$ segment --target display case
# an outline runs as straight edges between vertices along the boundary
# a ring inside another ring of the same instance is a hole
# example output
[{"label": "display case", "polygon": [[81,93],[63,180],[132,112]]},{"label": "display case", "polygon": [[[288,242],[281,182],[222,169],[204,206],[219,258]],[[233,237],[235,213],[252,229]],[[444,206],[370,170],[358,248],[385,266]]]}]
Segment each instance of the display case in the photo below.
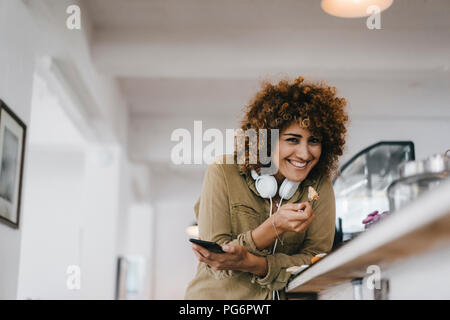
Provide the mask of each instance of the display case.
[{"label": "display case", "polygon": [[377,210],[381,212],[389,210],[389,201],[387,193],[387,189],[390,184],[399,177],[399,167],[404,163],[411,160],[415,160],[414,144],[410,141],[382,141],[366,148],[354,156],[340,168],[337,176],[333,181],[336,203],[337,234],[342,235],[338,241],[347,241],[364,231],[364,226],[362,222],[369,213]]}]

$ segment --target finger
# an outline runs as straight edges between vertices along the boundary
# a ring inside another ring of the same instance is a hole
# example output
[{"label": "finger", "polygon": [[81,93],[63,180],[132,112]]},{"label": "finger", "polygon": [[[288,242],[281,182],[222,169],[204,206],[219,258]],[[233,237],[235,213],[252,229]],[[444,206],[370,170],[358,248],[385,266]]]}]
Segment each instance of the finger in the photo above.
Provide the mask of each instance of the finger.
[{"label": "finger", "polygon": [[305,212],[309,219],[311,216],[314,216],[314,210],[313,212],[312,208],[308,208],[310,209],[305,210]]},{"label": "finger", "polygon": [[211,259],[212,258],[214,254],[208,250],[200,246],[196,245],[195,251],[196,249],[203,257]]},{"label": "finger", "polygon": [[296,211],[290,210],[288,211],[289,215],[288,218],[289,220],[302,221],[306,220],[310,217],[310,213],[309,213],[305,211]]},{"label": "finger", "polygon": [[202,262],[204,261],[204,257],[193,248],[192,250],[199,261]]},{"label": "finger", "polygon": [[194,249],[193,248],[194,253],[199,261],[208,265],[211,266],[215,265],[217,262],[213,260],[207,258],[203,256],[197,251]]},{"label": "finger", "polygon": [[313,215],[311,215],[308,219],[303,222],[301,227],[302,231],[302,232],[306,230],[310,225],[314,219],[316,217]]},{"label": "finger", "polygon": [[236,250],[235,246],[229,245],[224,245],[223,247],[222,245],[222,250],[226,252],[227,253],[235,253],[236,251]]},{"label": "finger", "polygon": [[312,210],[312,206],[310,202],[304,202],[301,204],[304,204],[304,209],[302,209],[306,211],[310,211]]},{"label": "finger", "polygon": [[302,209],[298,211],[301,212],[305,212],[308,218],[312,213],[313,212],[311,204],[308,202],[303,202],[302,204],[301,202]]},{"label": "finger", "polygon": [[306,201],[307,202],[304,202],[300,203],[301,209],[302,210],[306,211],[312,209],[312,207],[310,203]]},{"label": "finger", "polygon": [[315,217],[314,213],[313,215],[312,213],[311,216],[303,223],[306,224],[309,226],[309,224],[311,224]]},{"label": "finger", "polygon": [[287,210],[301,210],[304,206],[303,207],[302,203],[287,203],[283,205],[282,204],[281,208]]},{"label": "finger", "polygon": [[310,218],[311,216],[311,212],[310,212],[304,210],[300,210],[302,211],[298,211],[297,214],[298,219],[305,221],[306,220]]},{"label": "finger", "polygon": [[200,253],[201,255],[201,247],[195,244],[192,244],[192,249],[195,250],[195,251]]},{"label": "finger", "polygon": [[198,249],[194,247],[192,247],[192,251],[197,255],[200,255],[202,258],[203,256],[199,251]]}]

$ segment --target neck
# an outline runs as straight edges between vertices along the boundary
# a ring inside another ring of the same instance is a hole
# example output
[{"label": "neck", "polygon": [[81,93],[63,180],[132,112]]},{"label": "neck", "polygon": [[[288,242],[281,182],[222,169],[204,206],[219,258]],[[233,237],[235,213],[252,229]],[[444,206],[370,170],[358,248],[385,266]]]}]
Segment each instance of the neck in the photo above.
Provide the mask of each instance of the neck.
[{"label": "neck", "polygon": [[280,184],[281,185],[285,178],[282,174],[278,171],[274,176],[277,182],[279,188]]}]

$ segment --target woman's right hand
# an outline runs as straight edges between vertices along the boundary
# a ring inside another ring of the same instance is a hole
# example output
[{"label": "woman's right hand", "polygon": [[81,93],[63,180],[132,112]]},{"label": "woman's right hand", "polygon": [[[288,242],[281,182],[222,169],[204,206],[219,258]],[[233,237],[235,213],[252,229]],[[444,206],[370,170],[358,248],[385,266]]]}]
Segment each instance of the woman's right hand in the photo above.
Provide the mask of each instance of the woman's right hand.
[{"label": "woman's right hand", "polygon": [[311,204],[308,202],[303,202],[301,203],[287,203],[281,206],[279,210],[274,214],[272,216],[273,222],[279,234],[283,233],[287,231],[298,232],[305,232],[314,218],[314,213]]}]

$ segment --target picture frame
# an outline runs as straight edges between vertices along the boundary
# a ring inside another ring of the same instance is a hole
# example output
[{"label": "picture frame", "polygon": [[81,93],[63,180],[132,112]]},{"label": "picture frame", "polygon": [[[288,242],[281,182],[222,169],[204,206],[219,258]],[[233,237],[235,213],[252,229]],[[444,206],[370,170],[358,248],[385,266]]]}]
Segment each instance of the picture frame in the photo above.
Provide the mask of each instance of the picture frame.
[{"label": "picture frame", "polygon": [[8,107],[4,101],[0,100],[0,221],[11,227],[18,229],[20,221],[21,198],[22,192],[22,184],[26,138],[26,126],[22,120]]}]

